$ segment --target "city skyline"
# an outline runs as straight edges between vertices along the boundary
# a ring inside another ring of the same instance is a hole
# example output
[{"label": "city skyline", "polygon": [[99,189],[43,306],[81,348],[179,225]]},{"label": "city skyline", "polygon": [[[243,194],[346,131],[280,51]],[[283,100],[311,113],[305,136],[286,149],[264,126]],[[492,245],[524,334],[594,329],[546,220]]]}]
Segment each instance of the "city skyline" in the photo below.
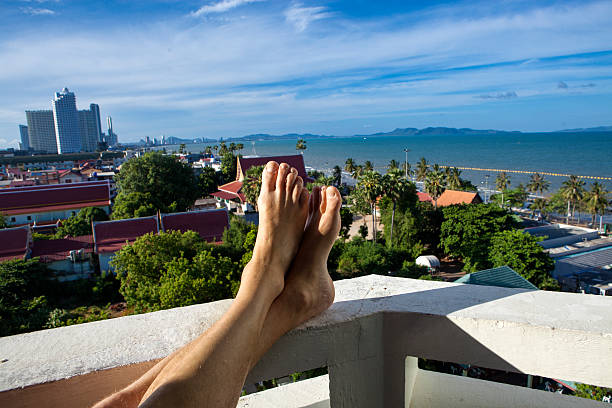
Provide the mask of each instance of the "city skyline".
[{"label": "city skyline", "polygon": [[438,126],[537,131],[612,125],[612,26],[612,3],[603,1],[508,1],[493,5],[483,1],[386,2],[373,4],[365,1],[314,1],[310,2],[237,0],[169,2],[94,2],[42,1],[35,3],[8,0],[0,13],[0,59],[4,61],[0,83],[9,97],[0,102],[0,147],[17,147],[24,110],[38,109],[54,91],[68,85],[83,100],[95,100],[121,124],[122,141],[135,142],[147,136],[171,135],[183,138],[230,138],[255,133],[304,133],[345,135],[389,131],[395,128]]}]

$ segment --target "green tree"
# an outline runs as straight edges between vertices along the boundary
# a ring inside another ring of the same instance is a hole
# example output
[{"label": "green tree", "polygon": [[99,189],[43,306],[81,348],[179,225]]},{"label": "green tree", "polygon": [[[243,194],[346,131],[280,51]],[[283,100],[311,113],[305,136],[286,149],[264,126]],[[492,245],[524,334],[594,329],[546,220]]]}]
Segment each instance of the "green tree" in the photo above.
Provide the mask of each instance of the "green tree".
[{"label": "green tree", "polygon": [[356,165],[353,159],[348,157],[345,163],[344,170],[352,174],[353,174],[356,168]]},{"label": "green tree", "polygon": [[212,147],[210,145],[205,147],[204,154],[208,156],[212,155]]},{"label": "green tree", "polygon": [[584,198],[585,190],[584,188],[585,182],[576,176],[571,174],[568,179],[562,183],[561,191],[563,196],[567,200],[568,206],[568,219],[570,212],[570,204],[571,206],[571,212],[572,218],[574,215],[576,204]]},{"label": "green tree", "polygon": [[363,166],[363,171],[366,172],[374,171],[374,166],[372,162],[368,160],[367,162],[366,160]]},{"label": "green tree", "polygon": [[610,203],[608,199],[609,191],[601,184],[595,181],[591,186],[590,191],[586,195],[586,205],[587,209],[592,216],[592,224],[595,224],[595,219],[598,214],[602,216],[604,215],[606,209]]},{"label": "green tree", "polygon": [[530,208],[533,212],[537,211],[544,216],[546,212],[547,204],[548,204],[546,199],[544,198],[536,198],[532,204],[531,204]]},{"label": "green tree", "polygon": [[113,206],[111,218],[115,220],[142,217],[155,215],[160,207],[163,206],[149,193],[130,192],[132,193],[123,193],[118,195]]},{"label": "green tree", "polygon": [[[146,207],[150,206],[162,212],[185,211],[193,205],[200,192],[197,185],[197,181],[190,166],[179,161],[173,156],[166,156],[158,152],[150,152],[141,157],[131,159],[123,164],[121,171],[116,177],[119,193],[115,201],[116,205],[123,206],[124,214],[128,219],[136,214],[126,214],[125,211],[129,206],[124,206],[121,202],[133,200],[133,194],[140,194],[139,198],[145,200],[140,205]],[[117,218],[113,213],[113,218]]]},{"label": "green tree", "polygon": [[580,383],[576,383],[576,387],[575,396],[579,397],[593,400],[602,401],[604,397],[608,396],[612,396],[612,388],[608,388],[589,385]]},{"label": "green tree", "polygon": [[546,290],[559,290],[559,285],[554,279],[550,277],[550,273],[554,268],[554,262],[538,243],[539,239],[528,234],[520,230],[508,230],[494,233],[491,239],[490,260],[492,268],[507,265],[523,277],[539,288]]},{"label": "green tree", "polygon": [[42,329],[46,322],[49,311],[48,300],[45,294],[48,289],[50,272],[37,258],[28,260],[11,260],[0,263],[0,336],[4,336]]},{"label": "green tree", "polygon": [[387,167],[388,171],[394,169],[399,169],[399,162],[397,160],[393,159],[389,162],[389,163]]},{"label": "green tree", "polygon": [[236,180],[237,174],[237,156],[229,152],[223,154],[221,160],[221,169],[222,179],[223,183],[228,183],[232,181]]},{"label": "green tree", "polygon": [[260,194],[262,181],[262,174],[265,166],[251,166],[247,171],[245,175],[245,179],[243,181],[242,191],[245,195],[247,201],[257,209],[257,200]]},{"label": "green tree", "polygon": [[67,236],[74,237],[92,234],[92,221],[107,221],[109,218],[106,212],[100,208],[94,207],[88,207],[81,210],[75,215],[61,222],[55,235],[58,238],[62,238]]},{"label": "green tree", "polygon": [[365,171],[360,177],[356,188],[363,191],[364,197],[371,209],[373,234],[374,242],[377,238],[376,215],[376,201],[382,191],[382,183],[380,174],[374,171]]},{"label": "green tree", "polygon": [[341,227],[339,234],[343,239],[347,239],[349,236],[350,228],[353,222],[353,214],[348,207],[341,207],[340,211]]},{"label": "green tree", "polygon": [[425,181],[425,190],[431,197],[434,201],[435,208],[437,208],[437,202],[438,198],[442,195],[445,190],[445,186],[444,175],[442,171],[435,168],[427,174]]},{"label": "green tree", "polygon": [[427,162],[425,158],[423,156],[417,164],[416,169],[416,177],[417,181],[419,181],[424,182],[427,177],[427,175],[429,171],[429,167]]},{"label": "green tree", "polygon": [[332,178],[333,182],[332,184],[337,187],[340,187],[342,183],[342,169],[338,166],[337,165],[333,167],[332,172]]},{"label": "green tree", "polygon": [[187,153],[186,152],[186,145],[183,143],[181,143],[179,147],[178,153],[183,154]]},{"label": "green tree", "polygon": [[300,137],[296,143],[296,150],[302,154],[303,154],[303,151],[307,149],[306,142],[304,139],[301,138]]},{"label": "green tree", "polygon": [[498,232],[518,228],[518,224],[510,213],[494,204],[465,204],[448,206],[442,209],[444,220],[441,225],[440,243],[446,254],[455,257],[460,257],[465,263],[465,269],[471,272],[489,267],[488,259],[491,237]]},{"label": "green tree", "polygon": [[220,183],[220,175],[211,167],[204,167],[198,179],[198,184],[200,192],[201,197],[205,197],[217,190]]},{"label": "green tree", "polygon": [[527,191],[534,193],[539,193],[539,195],[543,195],[544,192],[548,190],[550,184],[543,176],[536,172],[531,175],[530,181],[527,185]]},{"label": "green tree", "polygon": [[233,155],[233,154],[228,148],[225,142],[221,141],[220,143],[219,150],[219,154],[223,156],[229,153]]},{"label": "green tree", "polygon": [[507,174],[506,172],[501,172],[497,175],[495,183],[496,187],[497,190],[501,191],[501,206],[504,207],[505,205],[504,194],[505,192],[508,188],[511,183],[510,178]]},{"label": "green tree", "polygon": [[393,245],[393,232],[395,219],[395,215],[398,201],[402,199],[408,188],[408,182],[403,177],[403,175],[397,166],[395,167],[389,167],[388,171],[382,178],[382,190],[385,196],[391,200],[392,204],[392,210],[390,226],[390,232],[388,244],[391,246]]},{"label": "green tree", "polygon": [[6,217],[1,213],[0,214],[0,229],[5,228],[7,228],[8,225],[6,221]]},{"label": "green tree", "polygon": [[111,262],[121,282],[120,291],[129,305],[135,307],[137,313],[212,301],[230,297],[239,285],[240,265],[216,246],[207,244],[193,231],[182,232],[172,231],[158,234],[147,234],[137,239],[133,244],[125,246],[119,251]]},{"label": "green tree", "polygon": [[463,180],[461,178],[461,172],[457,167],[453,167],[451,170],[448,166],[446,169],[449,169],[448,176],[447,174],[446,181],[446,185],[448,189],[455,190],[461,190],[463,184]]}]

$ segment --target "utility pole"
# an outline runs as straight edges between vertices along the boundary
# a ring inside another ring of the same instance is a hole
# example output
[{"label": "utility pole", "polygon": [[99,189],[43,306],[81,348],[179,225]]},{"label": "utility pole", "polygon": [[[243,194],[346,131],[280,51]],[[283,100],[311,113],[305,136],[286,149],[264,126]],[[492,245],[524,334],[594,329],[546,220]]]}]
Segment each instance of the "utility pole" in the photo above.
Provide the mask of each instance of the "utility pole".
[{"label": "utility pole", "polygon": [[408,153],[410,150],[406,148],[403,149],[403,150],[405,153],[405,179],[408,180]]},{"label": "utility pole", "polygon": [[486,174],[485,177],[486,182],[485,183],[485,204],[489,203],[488,202],[488,191],[489,193],[488,183],[490,175]]}]

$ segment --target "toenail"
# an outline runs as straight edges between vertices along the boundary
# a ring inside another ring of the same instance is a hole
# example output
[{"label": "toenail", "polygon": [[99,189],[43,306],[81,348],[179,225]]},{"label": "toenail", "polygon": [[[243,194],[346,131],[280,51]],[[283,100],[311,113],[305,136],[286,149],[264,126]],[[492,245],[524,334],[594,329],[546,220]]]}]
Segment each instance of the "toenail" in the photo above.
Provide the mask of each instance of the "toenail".
[{"label": "toenail", "polygon": [[268,172],[274,172],[276,169],[276,163],[274,162],[268,162],[266,168]]},{"label": "toenail", "polygon": [[282,163],[281,166],[281,167],[285,169],[289,167],[290,166],[286,163]]}]

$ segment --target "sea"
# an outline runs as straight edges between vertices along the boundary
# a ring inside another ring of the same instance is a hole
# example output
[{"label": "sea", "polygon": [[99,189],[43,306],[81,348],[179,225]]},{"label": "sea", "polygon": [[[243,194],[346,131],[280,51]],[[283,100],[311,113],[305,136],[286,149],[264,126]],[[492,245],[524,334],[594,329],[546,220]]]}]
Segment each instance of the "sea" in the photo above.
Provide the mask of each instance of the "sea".
[{"label": "sea", "polygon": [[[585,178],[587,185],[594,181],[602,183],[612,191],[612,132],[584,132],[578,133],[560,132],[556,133],[517,133],[468,135],[386,136],[318,138],[306,139],[307,148],[303,153],[306,166],[329,174],[336,164],[342,168],[347,158],[351,158],[359,165],[369,159],[378,171],[384,172],[392,158],[401,163],[406,160],[405,149],[409,150],[407,158],[413,169],[422,156],[431,164],[437,163],[442,166],[463,167],[461,178],[467,179],[480,188],[493,188],[496,175],[501,170],[521,171],[526,173],[509,173],[512,188],[520,183],[527,184],[533,172],[544,172],[558,175],[544,175],[550,183],[549,194],[561,187],[562,182],[567,179],[567,174],[603,178],[599,179]],[[296,154],[296,140],[285,140],[242,141],[244,148],[240,153],[244,155],[270,156]],[[202,152],[208,144],[187,144],[187,151]],[[165,146],[167,150],[178,150],[178,146]]]}]

